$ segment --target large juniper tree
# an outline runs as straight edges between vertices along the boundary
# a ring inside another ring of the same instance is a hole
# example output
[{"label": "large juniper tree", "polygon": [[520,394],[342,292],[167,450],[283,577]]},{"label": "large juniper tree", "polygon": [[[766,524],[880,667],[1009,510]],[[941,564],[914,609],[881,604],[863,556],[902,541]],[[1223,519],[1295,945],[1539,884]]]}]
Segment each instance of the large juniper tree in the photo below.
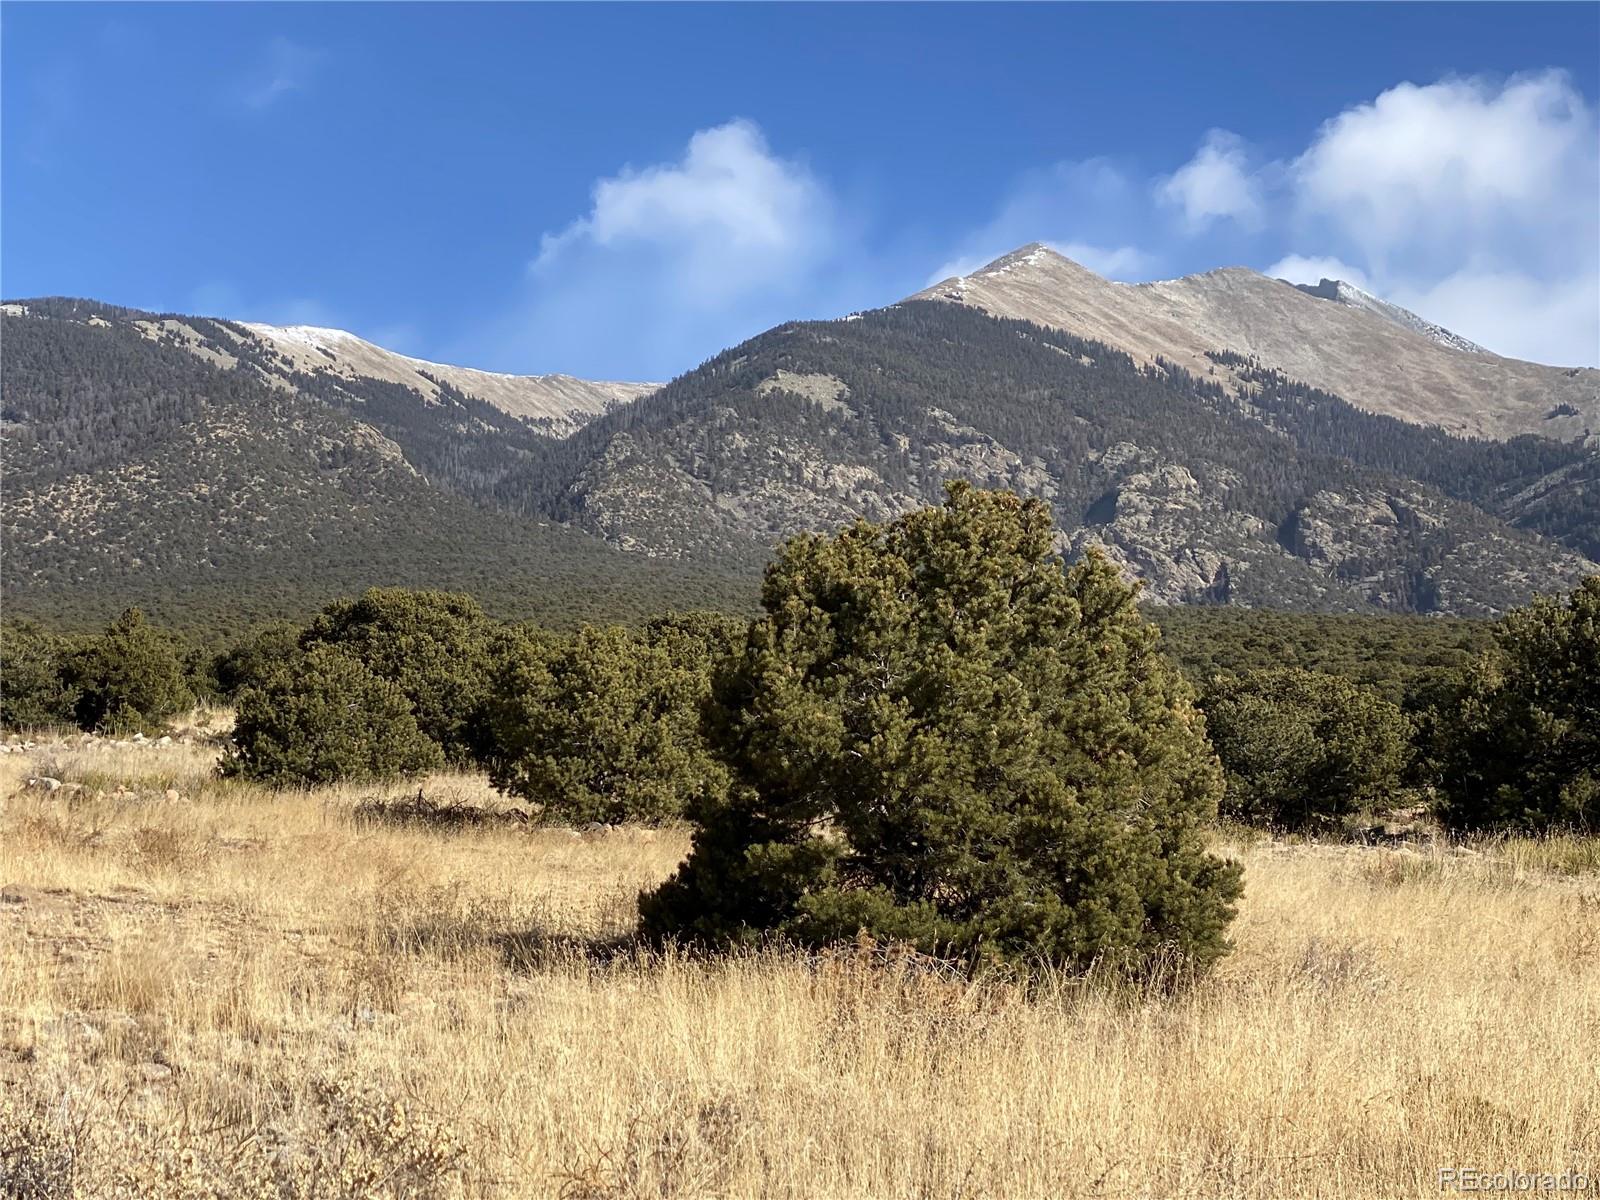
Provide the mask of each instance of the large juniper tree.
[{"label": "large juniper tree", "polygon": [[331,646],[317,645],[294,657],[260,683],[246,688],[239,699],[238,716],[230,737],[230,747],[219,765],[220,773],[279,786],[314,786],[342,781],[357,782],[414,774],[441,766],[443,759],[439,746],[420,731],[407,696],[398,685],[373,673],[353,656]]},{"label": "large juniper tree", "polygon": [[15,730],[30,727],[71,724],[75,722],[78,692],[71,680],[75,646],[72,640],[44,629],[30,622],[0,624],[0,728]]},{"label": "large juniper tree", "polygon": [[76,718],[83,729],[132,729],[157,725],[195,701],[186,679],[176,640],[148,623],[139,609],[132,607],[111,622],[101,636],[84,641],[67,670],[68,683],[77,691]]},{"label": "large juniper tree", "polygon": [[1496,630],[1494,647],[1469,668],[1453,713],[1441,719],[1437,752],[1442,819],[1455,828],[1600,829],[1600,576],[1590,576],[1566,598],[1543,598],[1506,616]]},{"label": "large juniper tree", "polygon": [[488,711],[489,773],[497,787],[539,804],[547,817],[571,822],[657,822],[682,816],[686,798],[721,787],[723,773],[701,737],[699,715],[708,691],[711,662],[729,650],[737,623],[710,615],[659,618],[639,633],[618,627],[586,628],[560,646],[530,641],[498,670]]},{"label": "large juniper tree", "polygon": [[363,663],[374,675],[393,683],[407,696],[421,732],[436,743],[449,761],[462,765],[474,756],[476,721],[487,694],[496,630],[471,595],[400,588],[370,588],[354,599],[337,601],[325,607],[301,637],[301,645],[308,649],[322,644],[337,647]]},{"label": "large juniper tree", "polygon": [[1046,504],[956,484],[945,503],[881,526],[861,522],[832,538],[805,536],[788,542],[765,576],[762,619],[716,681],[706,731],[733,773],[727,794],[708,793],[690,808],[696,824],[690,856],[673,877],[640,900],[644,929],[652,935],[726,946],[776,934],[815,946],[867,932],[973,963],[994,959],[1082,966],[1102,956],[1132,965],[1172,952],[1202,967],[1225,950],[1224,932],[1241,889],[1239,868],[1205,853],[1203,830],[1215,813],[1222,777],[1187,686],[1157,650],[1158,634],[1137,612],[1134,593],[1098,555],[1067,568],[1052,551],[1052,520]]},{"label": "large juniper tree", "polygon": [[1287,669],[1248,672],[1241,677],[1215,679],[1202,696],[1209,734],[1225,770],[1226,788],[1222,809],[1226,816],[1245,822],[1297,830],[1336,828],[1341,820],[1387,805],[1398,805],[1403,795],[1403,776],[1409,761],[1411,726],[1399,707],[1351,680],[1311,671]]}]

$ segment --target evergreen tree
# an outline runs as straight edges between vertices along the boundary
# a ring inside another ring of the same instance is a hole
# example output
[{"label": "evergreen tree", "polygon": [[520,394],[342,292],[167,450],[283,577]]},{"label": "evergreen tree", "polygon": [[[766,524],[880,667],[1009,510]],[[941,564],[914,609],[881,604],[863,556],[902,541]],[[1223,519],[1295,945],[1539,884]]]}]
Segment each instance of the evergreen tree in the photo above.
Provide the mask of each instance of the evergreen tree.
[{"label": "evergreen tree", "polygon": [[139,608],[125,610],[99,637],[89,639],[72,659],[67,680],[77,690],[76,715],[79,725],[86,730],[107,729],[124,730],[151,727],[191,705],[195,699],[186,681],[178,645],[171,637],[147,623]]},{"label": "evergreen tree", "polygon": [[743,641],[749,624],[748,620],[719,612],[695,611],[683,613],[672,613],[652,619],[643,627],[643,638],[650,646],[662,649],[677,666],[709,678],[715,664],[734,651]]},{"label": "evergreen tree", "polygon": [[548,816],[569,822],[658,822],[680,815],[688,798],[722,787],[722,772],[700,737],[699,712],[709,690],[710,643],[690,624],[657,621],[643,636],[618,627],[586,628],[563,646],[533,645],[500,673],[488,717],[494,753],[490,768],[495,786],[542,805]]},{"label": "evergreen tree", "polygon": [[237,697],[247,687],[260,685],[298,653],[302,627],[290,621],[280,620],[258,626],[214,657],[210,671],[221,696],[231,699]]},{"label": "evergreen tree", "polygon": [[1439,738],[1440,816],[1457,829],[1600,829],[1600,576],[1591,576],[1564,599],[1543,597],[1503,618],[1496,632],[1495,646],[1469,669],[1454,716],[1443,723]]},{"label": "evergreen tree", "polygon": [[8,623],[0,627],[0,727],[14,729],[75,723],[78,692],[68,678],[74,650],[71,640],[47,631],[30,622]]},{"label": "evergreen tree", "polygon": [[733,774],[728,792],[700,794],[689,810],[696,825],[690,857],[670,880],[640,900],[646,934],[720,945],[748,943],[774,933],[813,946],[849,938],[860,930],[973,963],[994,959],[1082,967],[1103,956],[1134,967],[1169,953],[1202,967],[1226,950],[1224,932],[1241,889],[1239,868],[1205,853],[1204,828],[1214,814],[1222,778],[1186,685],[1158,651],[1158,633],[1139,616],[1133,592],[1098,554],[1066,570],[1052,552],[1052,517],[1045,503],[954,484],[945,503],[881,526],[860,522],[833,539],[807,535],[787,542],[765,577],[762,618],[716,680],[706,731]]},{"label": "evergreen tree", "polygon": [[1215,681],[1202,697],[1210,739],[1225,769],[1226,789],[1221,811],[1229,817],[1251,823],[1298,830],[1334,827],[1340,819],[1395,800],[1402,790],[1409,757],[1410,724],[1399,708],[1370,690],[1344,678],[1300,670],[1267,670]]},{"label": "evergreen tree", "polygon": [[470,595],[399,588],[370,588],[355,600],[342,600],[327,606],[301,637],[302,646],[332,645],[346,651],[379,677],[396,684],[410,701],[419,729],[439,746],[448,760],[460,766],[474,757],[473,732],[487,694],[495,627]]},{"label": "evergreen tree", "polygon": [[241,696],[230,748],[220,766],[220,773],[279,786],[311,786],[343,781],[361,781],[413,774],[442,765],[440,748],[420,731],[405,693],[395,684],[375,675],[349,654],[329,646],[314,646],[273,673],[263,684],[247,688]]}]

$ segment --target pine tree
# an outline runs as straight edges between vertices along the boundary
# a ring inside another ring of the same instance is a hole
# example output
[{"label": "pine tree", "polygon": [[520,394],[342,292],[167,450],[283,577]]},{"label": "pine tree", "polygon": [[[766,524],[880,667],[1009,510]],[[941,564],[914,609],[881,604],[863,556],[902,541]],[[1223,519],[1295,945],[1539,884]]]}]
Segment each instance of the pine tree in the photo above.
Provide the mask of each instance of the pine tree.
[{"label": "pine tree", "polygon": [[1460,829],[1600,829],[1600,576],[1590,576],[1565,598],[1544,597],[1504,617],[1496,631],[1495,646],[1471,666],[1452,714],[1442,720],[1438,736],[1440,814],[1447,824]]},{"label": "pine tree", "polygon": [[171,637],[147,623],[139,608],[125,610],[99,637],[88,640],[70,662],[68,683],[77,690],[76,714],[79,725],[86,730],[150,728],[194,703],[175,641]]},{"label": "pine tree", "polygon": [[1302,670],[1260,670],[1214,681],[1202,697],[1209,737],[1225,769],[1226,790],[1221,810],[1230,818],[1251,823],[1297,830],[1333,828],[1343,818],[1399,799],[1410,754],[1410,724],[1399,708],[1370,689],[1343,678]]},{"label": "pine tree", "polygon": [[30,622],[7,623],[0,627],[0,727],[14,729],[75,723],[78,693],[69,676],[74,647],[71,640],[43,629]]},{"label": "pine tree", "polygon": [[466,594],[396,588],[370,588],[353,600],[342,600],[326,606],[301,637],[302,646],[335,645],[359,660],[376,675],[397,685],[409,700],[419,729],[439,746],[448,760],[459,765],[470,761],[475,751],[473,729],[487,692],[495,627],[474,599]]},{"label": "pine tree", "polygon": [[1214,814],[1222,779],[1187,686],[1158,651],[1158,635],[1138,614],[1134,593],[1098,555],[1067,569],[1052,551],[1052,516],[1044,503],[953,484],[946,503],[880,526],[861,522],[833,538],[803,536],[788,542],[766,574],[763,607],[744,648],[717,677],[707,735],[733,772],[727,795],[705,794],[690,807],[696,826],[689,858],[669,881],[640,899],[648,935],[721,945],[749,943],[774,934],[817,946],[867,932],[972,963],[996,959],[1080,967],[1105,957],[1134,967],[1170,953],[1202,967],[1226,950],[1224,932],[1241,889],[1239,868],[1205,853],[1203,830]]},{"label": "pine tree", "polygon": [[286,620],[277,620],[257,626],[213,657],[210,670],[219,694],[227,699],[235,698],[247,687],[263,683],[298,652],[303,627]]},{"label": "pine tree", "polygon": [[280,786],[311,786],[343,781],[355,782],[414,774],[443,764],[440,748],[420,731],[407,696],[397,685],[374,674],[349,654],[329,646],[314,646],[286,664],[260,685],[247,688],[240,698],[231,745],[220,766],[221,773]]},{"label": "pine tree", "polygon": [[721,624],[700,629],[681,620],[658,621],[643,635],[618,627],[586,628],[562,646],[534,645],[500,672],[489,710],[492,781],[503,790],[541,805],[547,816],[571,823],[659,822],[681,815],[687,800],[704,790],[721,790],[723,774],[700,736],[699,714],[709,688],[709,665]]}]

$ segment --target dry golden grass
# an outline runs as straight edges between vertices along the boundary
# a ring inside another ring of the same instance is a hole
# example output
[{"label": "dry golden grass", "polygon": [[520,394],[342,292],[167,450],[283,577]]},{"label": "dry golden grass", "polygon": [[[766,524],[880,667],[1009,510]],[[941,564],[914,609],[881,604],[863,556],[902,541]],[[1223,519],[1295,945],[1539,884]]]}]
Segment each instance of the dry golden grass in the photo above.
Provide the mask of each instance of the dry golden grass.
[{"label": "dry golden grass", "polygon": [[[1057,979],[1032,994],[999,981],[970,983],[868,949],[817,958],[772,953],[716,962],[604,953],[598,944],[629,931],[635,890],[669,872],[685,848],[681,835],[638,831],[588,837],[503,823],[455,830],[363,822],[355,809],[383,789],[277,794],[210,778],[214,748],[73,742],[0,757],[0,944],[0,1171],[34,1169],[37,1188],[87,1196],[904,1197],[1386,1197],[1439,1195],[1438,1167],[1600,1172],[1600,885],[1593,842],[1408,851],[1239,843],[1248,888],[1231,955],[1210,979],[1173,997]],[[441,775],[425,785],[435,798],[494,805],[481,779]],[[21,782],[44,773],[69,785],[48,795]]]}]

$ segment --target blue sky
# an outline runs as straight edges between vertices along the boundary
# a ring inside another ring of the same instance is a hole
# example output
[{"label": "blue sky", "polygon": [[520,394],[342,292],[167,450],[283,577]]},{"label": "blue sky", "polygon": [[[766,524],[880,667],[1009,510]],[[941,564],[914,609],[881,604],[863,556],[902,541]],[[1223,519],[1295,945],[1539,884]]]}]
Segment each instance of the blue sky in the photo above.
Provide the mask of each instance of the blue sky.
[{"label": "blue sky", "polygon": [[1238,263],[1306,279],[1337,272],[1501,352],[1572,364],[1600,361],[1600,189],[1595,111],[1600,92],[1600,5],[909,6],[137,5],[7,4],[0,18],[3,76],[0,200],[0,287],[8,297],[68,293],[146,308],[344,327],[409,354],[502,370],[663,379],[782,319],[833,315],[890,301],[1028,241],[1046,240],[1106,274],[1137,281]]}]

